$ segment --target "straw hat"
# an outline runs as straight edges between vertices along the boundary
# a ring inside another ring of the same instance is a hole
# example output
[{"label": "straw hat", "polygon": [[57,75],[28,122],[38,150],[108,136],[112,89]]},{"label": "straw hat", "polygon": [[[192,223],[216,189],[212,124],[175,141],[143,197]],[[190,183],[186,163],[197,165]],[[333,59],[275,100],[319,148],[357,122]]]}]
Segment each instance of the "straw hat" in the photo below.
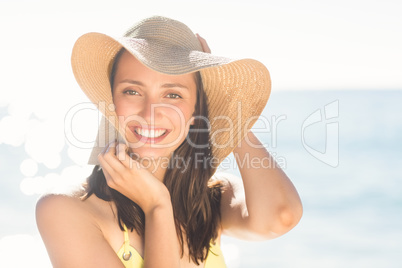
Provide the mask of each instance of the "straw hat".
[{"label": "straw hat", "polygon": [[270,94],[271,84],[269,73],[265,66],[256,60],[248,59],[235,60],[216,56],[202,51],[201,45],[192,31],[181,22],[160,16],[155,16],[143,20],[133,26],[121,37],[116,38],[100,33],[88,33],[80,37],[75,43],[72,54],[72,68],[76,79],[81,88],[87,96],[98,108],[104,116],[98,132],[97,141],[90,157],[89,164],[98,164],[97,156],[109,142],[119,136],[118,120],[114,108],[110,83],[110,76],[114,58],[123,47],[133,55],[146,66],[155,71],[171,75],[179,75],[199,71],[201,75],[204,91],[206,92],[210,124],[210,139],[213,157],[220,163],[224,158],[228,156],[241,141],[258,118],[267,103]]}]

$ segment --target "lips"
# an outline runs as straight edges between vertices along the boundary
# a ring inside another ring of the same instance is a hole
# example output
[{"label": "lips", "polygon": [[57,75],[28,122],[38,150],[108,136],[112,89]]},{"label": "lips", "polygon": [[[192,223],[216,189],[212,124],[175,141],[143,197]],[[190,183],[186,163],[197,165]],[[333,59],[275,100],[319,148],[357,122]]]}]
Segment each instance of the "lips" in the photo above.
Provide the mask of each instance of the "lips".
[{"label": "lips", "polygon": [[134,130],[137,134],[148,138],[157,138],[163,135],[167,132],[167,129],[148,129],[137,127],[135,127]]},{"label": "lips", "polygon": [[147,143],[153,143],[153,144],[157,143],[161,141],[167,136],[170,131],[170,130],[163,128],[146,128],[139,126],[131,126],[133,127],[129,127],[132,132],[137,138],[140,142]]}]

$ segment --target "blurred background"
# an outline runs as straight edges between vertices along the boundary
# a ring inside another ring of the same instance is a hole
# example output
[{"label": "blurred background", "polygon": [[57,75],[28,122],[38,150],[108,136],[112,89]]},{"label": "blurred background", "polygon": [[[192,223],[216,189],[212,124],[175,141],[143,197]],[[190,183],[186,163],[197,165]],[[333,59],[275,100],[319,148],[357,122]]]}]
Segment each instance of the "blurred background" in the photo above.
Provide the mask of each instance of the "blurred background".
[{"label": "blurred background", "polygon": [[[402,267],[400,253],[402,249],[402,154],[402,31],[402,1],[288,1],[211,1],[56,1],[0,0],[0,234],[0,267],[52,267],[35,224],[35,205],[40,195],[49,191],[67,191],[85,179],[93,167],[86,164],[97,130],[98,114],[75,82],[70,65],[71,48],[81,34],[94,31],[119,36],[135,22],[150,15],[164,15],[183,22],[207,40],[214,54],[235,58],[256,58],[269,68],[273,81],[271,98],[254,130],[298,189],[304,205],[304,215],[298,226],[280,238],[263,242],[249,242],[223,236],[222,246],[228,267]],[[240,174],[231,155],[221,166],[222,171]]]}]

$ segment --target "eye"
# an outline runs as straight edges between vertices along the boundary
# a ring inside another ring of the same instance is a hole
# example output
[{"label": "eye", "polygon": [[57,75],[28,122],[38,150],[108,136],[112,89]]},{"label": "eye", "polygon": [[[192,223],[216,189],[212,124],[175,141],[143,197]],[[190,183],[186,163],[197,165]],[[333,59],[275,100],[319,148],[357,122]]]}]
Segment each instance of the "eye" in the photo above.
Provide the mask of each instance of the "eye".
[{"label": "eye", "polygon": [[175,99],[182,98],[181,96],[175,93],[170,93],[166,95],[168,98],[169,98]]},{"label": "eye", "polygon": [[124,94],[131,95],[139,95],[139,93],[137,91],[133,90],[127,90],[123,91]]}]

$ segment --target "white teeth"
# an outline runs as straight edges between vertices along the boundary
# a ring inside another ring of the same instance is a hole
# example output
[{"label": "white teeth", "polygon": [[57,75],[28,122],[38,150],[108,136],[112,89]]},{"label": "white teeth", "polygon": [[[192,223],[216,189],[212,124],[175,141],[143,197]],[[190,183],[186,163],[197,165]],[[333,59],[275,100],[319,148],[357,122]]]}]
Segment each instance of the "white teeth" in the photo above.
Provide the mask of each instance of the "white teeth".
[{"label": "white teeth", "polygon": [[150,129],[135,128],[135,132],[140,135],[145,137],[152,138],[156,138],[161,136],[165,134],[167,130],[162,130],[158,129],[158,130],[153,129],[149,130]]}]

